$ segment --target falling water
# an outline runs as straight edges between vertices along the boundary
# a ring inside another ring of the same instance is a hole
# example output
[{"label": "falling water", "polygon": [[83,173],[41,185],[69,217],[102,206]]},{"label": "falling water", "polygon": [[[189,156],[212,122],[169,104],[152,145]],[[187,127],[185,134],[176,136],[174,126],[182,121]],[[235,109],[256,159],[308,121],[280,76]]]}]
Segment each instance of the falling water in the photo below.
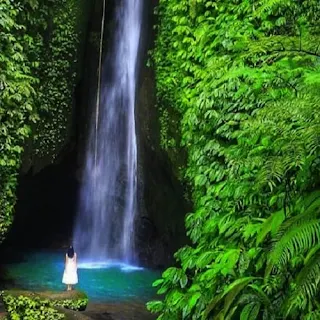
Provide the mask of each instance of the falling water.
[{"label": "falling water", "polygon": [[74,231],[74,242],[79,253],[89,261],[103,261],[111,259],[118,259],[131,263],[133,258],[134,226],[134,219],[136,212],[137,162],[137,151],[134,108],[135,104],[137,59],[141,26],[141,0],[121,0],[117,3],[116,14],[116,30],[114,34],[113,47],[109,52],[103,66],[101,81],[101,93],[97,95],[96,111],[92,120],[83,176],[83,184],[81,189],[79,209]]}]

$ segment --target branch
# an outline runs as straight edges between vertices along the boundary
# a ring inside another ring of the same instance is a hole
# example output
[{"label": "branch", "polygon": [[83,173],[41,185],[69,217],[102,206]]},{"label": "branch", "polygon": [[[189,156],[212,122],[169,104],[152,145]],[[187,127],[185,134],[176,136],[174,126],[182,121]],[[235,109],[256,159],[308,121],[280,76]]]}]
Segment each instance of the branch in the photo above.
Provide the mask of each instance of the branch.
[{"label": "branch", "polygon": [[302,35],[301,26],[299,26],[299,49],[301,52],[302,48]]},{"label": "branch", "polygon": [[290,49],[274,50],[270,51],[271,53],[276,52],[292,52],[303,53],[313,56],[320,57],[320,54],[317,53],[319,46],[318,46],[317,50],[314,52],[306,50],[294,49]]},{"label": "branch", "polygon": [[298,95],[298,89],[291,83],[287,80],[284,79],[279,75],[277,73],[276,77],[280,79],[285,83],[289,85],[294,91],[296,96]]},{"label": "branch", "polygon": [[[292,52],[303,53],[318,57],[320,57],[320,54],[318,54],[318,49],[319,51],[320,44],[319,44],[314,52],[307,50],[302,49],[302,39],[301,37],[302,35],[300,30],[299,41],[299,49],[287,49],[284,44],[280,41],[278,41],[274,42],[280,45],[282,49],[277,50],[273,50],[270,52],[281,52],[285,51]],[[295,46],[293,42],[292,41],[293,46]]]}]

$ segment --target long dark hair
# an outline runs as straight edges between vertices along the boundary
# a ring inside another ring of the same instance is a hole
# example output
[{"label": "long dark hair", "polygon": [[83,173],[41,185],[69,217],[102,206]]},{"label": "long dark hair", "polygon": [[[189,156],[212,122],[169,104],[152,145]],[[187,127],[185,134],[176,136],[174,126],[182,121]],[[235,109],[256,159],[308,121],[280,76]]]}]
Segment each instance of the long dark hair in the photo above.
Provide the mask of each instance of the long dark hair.
[{"label": "long dark hair", "polygon": [[70,245],[68,249],[67,254],[69,258],[73,258],[74,254],[74,249],[72,245]]}]

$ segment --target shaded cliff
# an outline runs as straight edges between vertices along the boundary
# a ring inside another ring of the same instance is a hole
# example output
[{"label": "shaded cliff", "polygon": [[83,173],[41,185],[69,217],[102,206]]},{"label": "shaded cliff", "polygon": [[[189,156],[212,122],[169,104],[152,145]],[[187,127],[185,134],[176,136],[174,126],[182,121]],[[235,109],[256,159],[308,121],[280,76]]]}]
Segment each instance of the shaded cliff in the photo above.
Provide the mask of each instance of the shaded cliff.
[{"label": "shaded cliff", "polygon": [[[69,132],[53,163],[42,162],[38,170],[29,170],[33,166],[29,156],[25,158],[28,163],[24,163],[18,191],[18,202],[15,222],[8,243],[36,247],[60,246],[67,245],[71,238],[73,221],[77,211],[77,199],[81,182],[81,170],[83,166],[90,121],[92,115],[97,84],[98,55],[102,10],[102,1],[95,0],[88,7],[86,24],[83,28],[83,37],[80,47],[80,60],[77,85],[73,97],[73,106],[69,126]],[[137,125],[139,162],[138,175],[139,197],[139,213],[136,219],[136,245],[137,257],[141,264],[157,267],[165,266],[172,262],[173,253],[186,241],[184,227],[184,216],[188,209],[183,196],[183,189],[175,174],[176,169],[160,146],[160,136],[159,115],[156,107],[155,84],[153,70],[146,67],[147,51],[153,46],[154,36],[153,26],[154,22],[153,10],[156,2],[145,1],[143,29],[140,52],[140,66],[139,81],[137,93],[136,116]],[[115,1],[107,1],[106,24],[104,44],[104,53],[108,50],[113,28],[112,19]]]},{"label": "shaded cliff", "polygon": [[158,1],[153,1],[145,3],[144,24],[141,42],[140,63],[140,73],[137,97],[136,112],[138,133],[139,167],[139,197],[140,209],[136,224],[137,236],[137,249],[142,259],[154,265],[166,265],[173,260],[173,253],[187,241],[184,226],[184,217],[189,208],[183,196],[184,190],[175,173],[177,169],[177,163],[172,163],[169,156],[160,146],[160,134],[159,111],[156,105],[156,94],[154,69],[147,67],[148,51],[153,48],[155,36],[154,26],[155,22],[154,8]]}]

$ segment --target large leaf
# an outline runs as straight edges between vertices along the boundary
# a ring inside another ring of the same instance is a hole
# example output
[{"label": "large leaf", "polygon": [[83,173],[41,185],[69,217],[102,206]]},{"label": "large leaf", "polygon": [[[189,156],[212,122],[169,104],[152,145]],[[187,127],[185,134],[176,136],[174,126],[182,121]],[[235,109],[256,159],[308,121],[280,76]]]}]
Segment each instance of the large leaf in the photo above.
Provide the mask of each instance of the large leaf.
[{"label": "large leaf", "polygon": [[272,214],[261,226],[261,231],[258,233],[256,243],[257,247],[263,241],[269,232],[275,233],[278,229],[281,224],[284,220],[285,219],[285,215],[283,209]]},{"label": "large leaf", "polygon": [[212,299],[205,311],[202,318],[203,320],[207,319],[209,315],[217,306],[223,299],[224,301],[224,305],[221,310],[221,312],[225,315],[227,314],[229,309],[239,293],[251,282],[258,278],[252,277],[243,277],[245,278],[238,279],[234,281],[234,282],[227,286],[224,292]]},{"label": "large leaf", "polygon": [[254,303],[247,304],[243,309],[240,315],[240,320],[254,320],[258,319],[258,315],[260,310],[260,304],[258,303],[252,302]]}]

